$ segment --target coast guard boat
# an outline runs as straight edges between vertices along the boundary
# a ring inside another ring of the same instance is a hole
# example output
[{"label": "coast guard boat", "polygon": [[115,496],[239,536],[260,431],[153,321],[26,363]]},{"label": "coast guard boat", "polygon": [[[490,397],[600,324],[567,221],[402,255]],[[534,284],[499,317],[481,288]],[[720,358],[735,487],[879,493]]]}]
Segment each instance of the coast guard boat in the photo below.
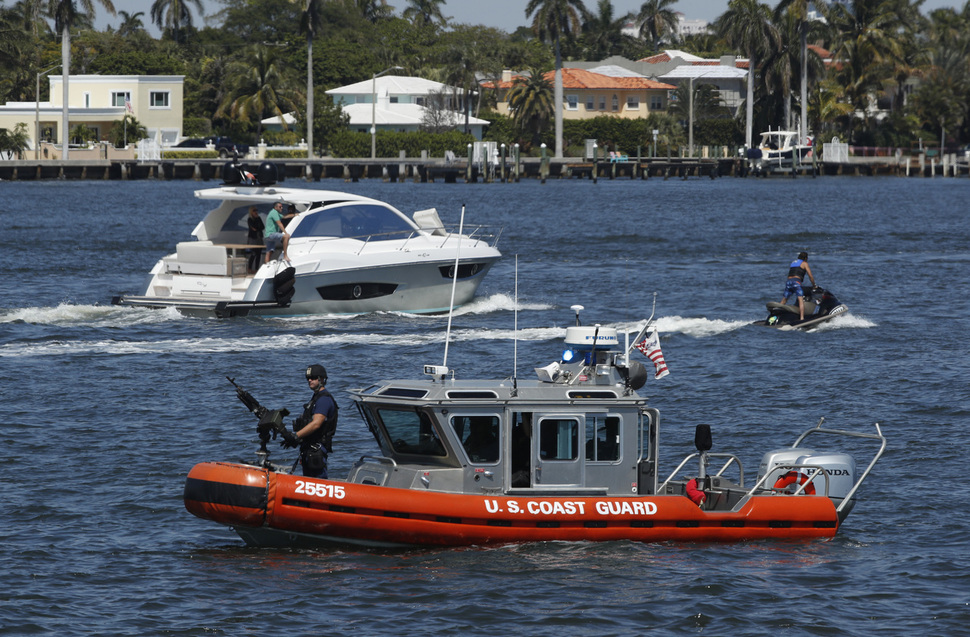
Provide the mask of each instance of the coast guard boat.
[{"label": "coast guard boat", "polygon": [[[736,541],[769,538],[820,538],[834,536],[855,504],[858,490],[887,445],[877,422],[874,434],[823,427],[823,420],[797,437],[792,445],[765,452],[754,480],[748,481],[740,458],[712,450],[710,427],[698,425],[694,440],[697,451],[685,457],[669,476],[660,470],[660,415],[639,392],[648,377],[644,365],[630,359],[629,336],[621,346],[616,328],[581,325],[577,324],[566,329],[564,353],[553,363],[536,369],[535,379],[463,380],[445,366],[425,365],[425,380],[385,380],[350,393],[380,452],[359,458],[346,479],[317,479],[290,474],[287,467],[270,462],[266,443],[282,426],[282,412],[265,410],[249,396],[244,402],[261,418],[257,428],[261,442],[257,463],[202,462],[190,470],[184,488],[184,505],[193,515],[229,526],[249,545],[295,547],[334,544],[386,547],[425,545],[451,546],[540,541]],[[825,448],[825,439],[861,438],[879,449],[861,469],[850,455]]]},{"label": "coast guard boat", "polygon": [[[237,176],[224,186],[196,191],[196,198],[216,205],[193,230],[193,240],[178,243],[174,253],[164,256],[153,266],[142,294],[113,297],[113,304],[159,308],[172,306],[187,314],[222,317],[252,314],[284,315],[392,311],[416,313],[446,313],[452,305],[459,306],[471,301],[487,272],[502,254],[495,248],[500,232],[491,234],[483,226],[467,230],[444,227],[435,209],[414,212],[413,221],[391,205],[371,198],[334,191],[286,188],[276,185],[276,166],[263,163],[256,176],[228,167],[224,174]],[[247,251],[263,246],[246,245],[248,208],[255,206],[264,217],[277,201],[294,205],[298,214],[288,222],[288,262],[278,253],[254,273],[247,272]]]}]

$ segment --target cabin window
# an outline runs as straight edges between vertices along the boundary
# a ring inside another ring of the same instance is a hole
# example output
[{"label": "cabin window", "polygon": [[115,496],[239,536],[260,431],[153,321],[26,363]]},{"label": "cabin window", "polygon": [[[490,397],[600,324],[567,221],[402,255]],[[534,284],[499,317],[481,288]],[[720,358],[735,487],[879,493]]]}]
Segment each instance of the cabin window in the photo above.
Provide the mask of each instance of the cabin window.
[{"label": "cabin window", "polygon": [[492,415],[485,416],[477,415],[475,416],[452,416],[450,422],[457,437],[460,441],[470,462],[475,463],[495,463],[499,460],[500,439],[499,435],[500,423],[498,416]]},{"label": "cabin window", "polygon": [[599,414],[586,416],[586,461],[618,461],[620,456],[620,418],[616,416],[604,416]]},{"label": "cabin window", "polygon": [[[249,204],[234,208],[226,218],[214,239],[215,242],[224,243],[247,243],[248,235],[248,224],[247,220],[249,207],[254,204]],[[260,212],[261,216],[265,221],[265,213]]]},{"label": "cabin window", "polygon": [[539,430],[539,444],[540,458],[545,461],[552,460],[572,461],[578,459],[579,422],[573,419],[563,419],[549,418],[541,420]]},{"label": "cabin window", "polygon": [[391,445],[395,452],[404,454],[434,456],[442,456],[446,455],[445,449],[430,417],[425,413],[420,411],[385,408],[377,409],[377,415]]},{"label": "cabin window", "polygon": [[403,217],[386,207],[370,204],[348,204],[316,212],[305,215],[291,234],[291,238],[323,237],[346,238],[354,238],[362,240],[376,241],[405,239],[413,233],[414,229]]}]

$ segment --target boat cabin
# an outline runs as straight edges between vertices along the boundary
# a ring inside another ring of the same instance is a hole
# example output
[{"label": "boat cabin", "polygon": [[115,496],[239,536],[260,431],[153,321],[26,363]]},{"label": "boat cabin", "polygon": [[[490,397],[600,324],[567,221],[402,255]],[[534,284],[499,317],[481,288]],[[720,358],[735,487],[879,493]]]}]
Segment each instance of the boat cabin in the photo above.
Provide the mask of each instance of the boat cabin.
[{"label": "boat cabin", "polygon": [[616,348],[616,330],[596,328],[598,344],[584,346],[581,341],[594,335],[594,328],[572,328],[563,360],[536,370],[538,380],[462,381],[447,377],[447,371],[432,365],[425,368],[431,380],[389,381],[351,392],[362,416],[381,449],[382,457],[365,457],[352,469],[349,482],[464,494],[626,495],[655,493],[659,416],[636,391],[646,378],[641,364],[629,362]]}]

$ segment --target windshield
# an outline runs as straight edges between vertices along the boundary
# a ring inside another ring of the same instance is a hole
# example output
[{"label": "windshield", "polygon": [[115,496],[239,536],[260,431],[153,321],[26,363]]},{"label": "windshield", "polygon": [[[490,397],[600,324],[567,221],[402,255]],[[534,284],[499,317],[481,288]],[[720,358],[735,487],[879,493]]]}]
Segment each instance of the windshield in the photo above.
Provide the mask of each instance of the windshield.
[{"label": "windshield", "polygon": [[346,204],[306,215],[292,233],[292,239],[304,237],[369,238],[374,241],[406,238],[414,229],[407,221],[390,209],[375,204]]}]

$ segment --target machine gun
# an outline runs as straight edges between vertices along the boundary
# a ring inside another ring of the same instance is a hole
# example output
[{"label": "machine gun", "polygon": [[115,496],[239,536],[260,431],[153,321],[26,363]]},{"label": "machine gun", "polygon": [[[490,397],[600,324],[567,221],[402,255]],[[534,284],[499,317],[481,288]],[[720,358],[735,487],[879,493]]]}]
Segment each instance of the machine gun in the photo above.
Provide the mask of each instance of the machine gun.
[{"label": "machine gun", "polygon": [[275,440],[278,435],[291,445],[295,446],[299,445],[299,438],[292,432],[287,430],[283,422],[283,418],[289,415],[289,410],[285,408],[277,410],[270,410],[264,407],[248,392],[235,383],[234,379],[226,376],[227,380],[236,388],[237,398],[259,419],[257,430],[261,443],[260,449],[257,453],[261,460],[263,465],[267,465],[269,452],[266,446],[271,437]]}]

